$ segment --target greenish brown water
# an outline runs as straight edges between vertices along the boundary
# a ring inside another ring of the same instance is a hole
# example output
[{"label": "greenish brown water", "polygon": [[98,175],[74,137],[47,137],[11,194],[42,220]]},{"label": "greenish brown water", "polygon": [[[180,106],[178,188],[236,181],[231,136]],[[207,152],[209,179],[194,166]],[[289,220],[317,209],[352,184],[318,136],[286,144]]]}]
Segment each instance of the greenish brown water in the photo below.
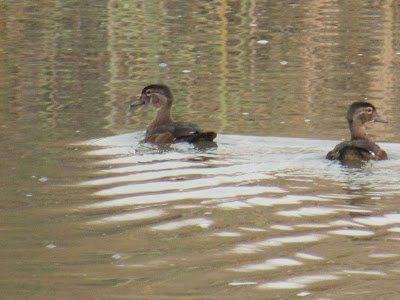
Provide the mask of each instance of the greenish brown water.
[{"label": "greenish brown water", "polygon": [[[399,293],[400,189],[400,131],[398,117],[400,45],[399,4],[395,1],[18,1],[5,0],[0,5],[0,126],[1,130],[0,213],[1,234],[0,299],[244,299],[292,299],[302,297],[316,299],[395,299]],[[174,115],[177,120],[188,120],[218,132],[217,147],[200,148],[184,144],[161,148],[140,143],[146,126],[155,114],[152,108],[129,109],[130,97],[137,96],[145,85],[158,82],[169,84],[175,96]],[[388,153],[390,160],[348,167],[325,160],[324,156],[341,139],[349,137],[344,116],[349,103],[362,100],[372,101],[389,124],[374,124],[370,133]]]}]

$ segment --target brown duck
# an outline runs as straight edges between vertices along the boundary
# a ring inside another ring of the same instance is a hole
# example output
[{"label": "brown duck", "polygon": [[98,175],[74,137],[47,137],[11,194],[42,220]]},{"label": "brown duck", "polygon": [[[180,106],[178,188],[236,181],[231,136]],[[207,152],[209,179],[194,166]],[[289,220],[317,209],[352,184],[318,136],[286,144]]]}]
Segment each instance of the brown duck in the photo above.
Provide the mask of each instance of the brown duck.
[{"label": "brown duck", "polygon": [[203,141],[207,141],[212,142],[217,135],[215,132],[204,132],[198,125],[188,122],[175,122],[171,116],[171,109],[173,102],[173,96],[170,90],[166,85],[160,84],[154,84],[145,87],[142,91],[140,98],[130,105],[134,107],[150,103],[158,109],[156,116],[146,129],[146,135],[144,141],[156,144],[173,143],[184,142],[195,143]]},{"label": "brown duck", "polygon": [[367,136],[365,125],[370,122],[380,122],[387,123],[386,120],[377,114],[376,109],[373,105],[367,102],[356,102],[349,106],[347,114],[347,119],[349,126],[352,140],[339,143],[334,149],[327,154],[326,158],[331,160],[350,161],[384,160],[388,159],[386,152],[382,149]]}]

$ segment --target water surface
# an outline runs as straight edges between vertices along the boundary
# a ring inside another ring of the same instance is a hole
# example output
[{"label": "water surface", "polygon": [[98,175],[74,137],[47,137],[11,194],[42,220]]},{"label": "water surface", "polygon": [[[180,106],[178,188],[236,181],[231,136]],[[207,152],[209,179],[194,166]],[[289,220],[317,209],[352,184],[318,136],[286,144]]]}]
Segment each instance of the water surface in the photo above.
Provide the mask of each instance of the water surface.
[{"label": "water surface", "polygon": [[[397,103],[399,98],[399,8],[395,1],[198,1],[18,1],[4,0],[0,6],[0,112],[2,169],[0,173],[2,254],[0,270],[0,293],[4,299],[241,299],[245,298],[266,299],[309,297],[314,299],[381,298],[395,299],[398,293],[400,224],[399,198],[400,140]],[[129,109],[130,97],[136,97],[145,85],[157,82],[169,84],[176,98],[173,110],[176,120],[189,120],[219,133],[216,146],[179,144],[160,147],[141,143],[145,128],[156,112],[151,107]],[[326,153],[348,135],[345,113],[350,102],[370,100],[389,124],[373,124],[370,133],[388,153],[390,160],[349,166],[325,160]]]}]

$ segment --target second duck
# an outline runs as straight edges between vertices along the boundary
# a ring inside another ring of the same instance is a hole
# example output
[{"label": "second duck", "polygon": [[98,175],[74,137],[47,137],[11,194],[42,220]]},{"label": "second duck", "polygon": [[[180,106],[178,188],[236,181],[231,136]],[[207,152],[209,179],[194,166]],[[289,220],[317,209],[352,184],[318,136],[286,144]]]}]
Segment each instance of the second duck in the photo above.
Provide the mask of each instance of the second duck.
[{"label": "second duck", "polygon": [[189,122],[175,122],[171,116],[171,109],[173,102],[173,96],[168,86],[161,84],[147,85],[142,91],[140,98],[130,105],[134,107],[150,103],[158,109],[156,116],[146,129],[146,136],[144,141],[156,144],[174,143],[183,142],[195,143],[205,141],[212,142],[217,135],[216,133],[211,131],[205,132],[197,125]]},{"label": "second duck", "polygon": [[351,134],[351,140],[339,143],[334,149],[327,154],[326,158],[332,160],[339,160],[344,162],[355,161],[378,160],[384,160],[388,159],[386,152],[382,149],[367,136],[365,125],[370,122],[378,122],[387,123],[386,120],[377,114],[376,109],[371,103],[365,102],[356,102],[349,106],[347,114],[347,119]]}]

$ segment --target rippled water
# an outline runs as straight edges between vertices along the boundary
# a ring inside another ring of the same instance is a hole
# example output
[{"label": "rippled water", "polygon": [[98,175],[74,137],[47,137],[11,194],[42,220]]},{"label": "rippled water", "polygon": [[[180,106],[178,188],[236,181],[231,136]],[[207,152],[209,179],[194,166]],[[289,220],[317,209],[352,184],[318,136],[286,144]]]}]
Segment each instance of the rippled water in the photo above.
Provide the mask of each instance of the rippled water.
[{"label": "rippled water", "polygon": [[[303,297],[313,299],[397,299],[399,293],[400,193],[400,126],[398,120],[400,46],[399,7],[395,1],[266,1],[214,1],[148,0],[73,1],[3,0],[0,5],[0,151],[2,158],[0,172],[0,255],[0,299],[293,299]],[[158,82],[169,84],[175,96],[173,115],[178,120],[187,120],[219,133],[215,145],[176,144],[159,147],[140,142],[155,112],[151,107],[129,109],[130,98],[137,96],[145,85]],[[369,132],[389,154],[389,160],[349,166],[326,160],[325,154],[349,134],[344,116],[350,102],[370,100],[390,123],[373,125]]]},{"label": "rippled water", "polygon": [[[167,149],[140,143],[143,133],[139,132],[81,142],[78,147],[97,146],[82,155],[96,158],[91,165],[95,169],[92,175],[69,188],[93,189],[91,200],[73,208],[74,213],[83,215],[81,226],[86,234],[103,232],[97,237],[91,237],[90,243],[105,243],[115,261],[111,271],[122,277],[129,272],[131,278],[144,276],[146,283],[132,286],[136,294],[146,291],[153,296],[171,293],[175,295],[206,294],[212,289],[214,295],[237,295],[249,293],[260,298],[267,290],[271,297],[288,297],[307,294],[333,296],[337,293],[333,287],[340,287],[342,295],[358,294],[377,295],[376,286],[370,281],[394,279],[400,270],[393,263],[400,255],[398,250],[400,214],[389,209],[395,207],[400,191],[398,171],[400,167],[400,148],[398,144],[382,143],[382,147],[391,153],[392,161],[382,161],[350,167],[326,160],[324,155],[338,142],[334,141],[291,138],[219,135],[217,148],[199,149],[192,145],[180,144],[172,145]],[[393,296],[397,293],[387,291]]]}]

